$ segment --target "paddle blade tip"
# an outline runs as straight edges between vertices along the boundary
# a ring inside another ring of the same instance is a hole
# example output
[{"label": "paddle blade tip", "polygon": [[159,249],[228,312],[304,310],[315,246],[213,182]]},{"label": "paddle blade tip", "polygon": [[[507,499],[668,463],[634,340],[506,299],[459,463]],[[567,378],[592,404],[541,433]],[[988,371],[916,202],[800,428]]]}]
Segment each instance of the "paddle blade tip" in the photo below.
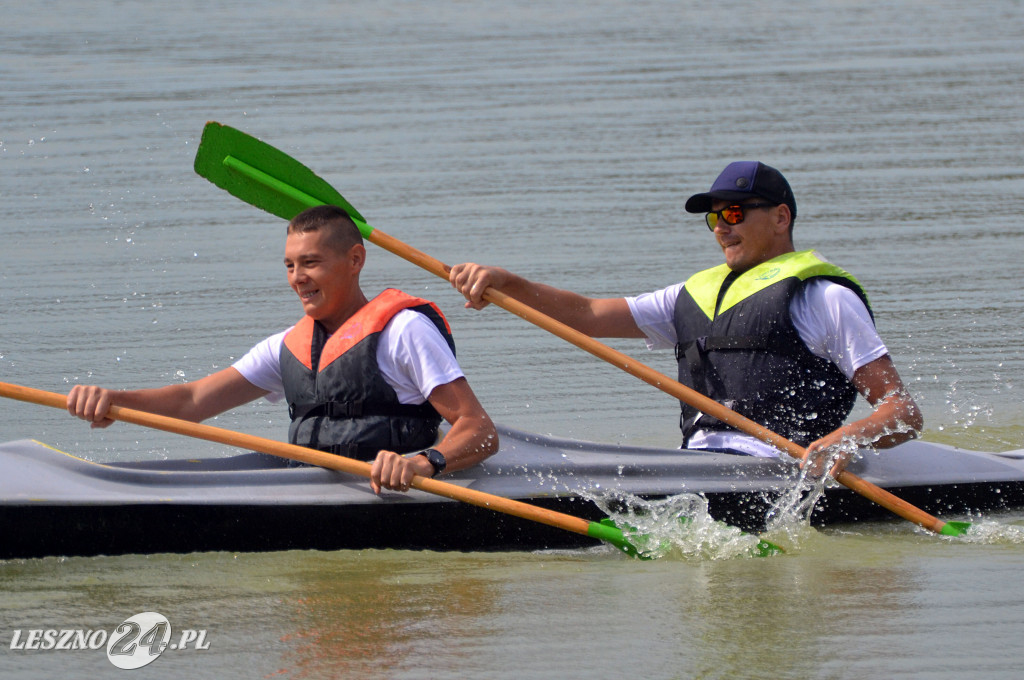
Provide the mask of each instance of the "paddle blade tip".
[{"label": "paddle blade tip", "polygon": [[786,552],[784,548],[760,537],[758,543],[750,551],[751,556],[758,557],[768,557],[785,554]]},{"label": "paddle blade tip", "polygon": [[652,556],[643,553],[624,536],[623,532],[611,518],[604,518],[597,522],[591,522],[588,526],[588,535],[592,537],[607,542],[626,554],[632,557],[640,559],[653,559]]},{"label": "paddle blade tip", "polygon": [[961,536],[966,534],[971,528],[972,524],[968,522],[951,521],[945,523],[939,533],[942,535],[953,536]]}]

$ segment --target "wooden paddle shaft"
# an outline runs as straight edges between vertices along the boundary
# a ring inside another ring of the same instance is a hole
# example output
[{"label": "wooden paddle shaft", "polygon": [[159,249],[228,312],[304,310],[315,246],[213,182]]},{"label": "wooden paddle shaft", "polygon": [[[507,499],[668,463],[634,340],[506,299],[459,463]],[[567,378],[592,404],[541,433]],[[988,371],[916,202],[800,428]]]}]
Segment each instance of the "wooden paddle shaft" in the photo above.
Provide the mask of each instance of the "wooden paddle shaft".
[{"label": "wooden paddle shaft", "polygon": [[[701,411],[737,429],[768,443],[798,459],[806,459],[806,449],[708,397],[608,346],[489,286],[482,295],[484,299],[546,330]],[[946,523],[879,487],[845,470],[834,477],[838,482],[905,519],[934,532],[941,533]],[[372,243],[444,279],[449,279],[449,266],[374,228],[368,238]]]},{"label": "wooden paddle shaft", "polygon": [[[261,452],[364,477],[370,477],[371,467],[368,463],[299,446],[203,424],[112,405],[108,416],[114,419],[227,445]],[[591,522],[583,519],[502,497],[465,488],[457,485],[415,475],[410,485],[422,491],[588,536]],[[63,409],[67,408],[67,397],[56,393],[0,382],[0,396],[31,403]]]}]

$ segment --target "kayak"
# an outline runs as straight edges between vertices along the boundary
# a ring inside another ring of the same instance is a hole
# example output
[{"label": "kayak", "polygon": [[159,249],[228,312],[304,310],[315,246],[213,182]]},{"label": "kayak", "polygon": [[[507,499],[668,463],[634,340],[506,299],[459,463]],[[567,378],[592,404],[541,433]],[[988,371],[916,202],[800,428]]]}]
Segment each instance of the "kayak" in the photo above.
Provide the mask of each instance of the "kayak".
[{"label": "kayak", "polygon": [[[290,466],[288,461],[257,452],[221,457],[98,463],[68,454],[31,439],[0,444],[0,559],[215,551],[250,552],[283,550],[408,549],[477,551],[561,549],[599,545],[596,539],[419,491],[371,493],[366,479],[312,466]],[[793,486],[799,473],[791,461],[718,453],[605,444],[550,437],[499,426],[501,450],[475,468],[443,476],[446,482],[596,521],[605,516],[594,497],[658,499],[688,493],[704,497],[711,517],[748,531],[762,531],[773,501]],[[925,510],[947,518],[1024,507],[1024,449],[997,453],[971,451],[935,443],[911,441],[879,454],[865,451],[849,470]],[[823,525],[895,517],[848,489],[829,485],[810,518],[814,525]]]}]

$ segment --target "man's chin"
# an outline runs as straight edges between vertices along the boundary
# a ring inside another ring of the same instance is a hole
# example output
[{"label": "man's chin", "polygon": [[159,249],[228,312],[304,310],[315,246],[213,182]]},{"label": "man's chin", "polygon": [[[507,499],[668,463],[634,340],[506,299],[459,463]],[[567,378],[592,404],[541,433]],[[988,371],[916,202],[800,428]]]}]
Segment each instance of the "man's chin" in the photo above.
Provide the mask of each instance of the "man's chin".
[{"label": "man's chin", "polygon": [[727,250],[725,253],[725,261],[728,267],[733,271],[741,271],[747,267],[744,259],[737,253],[731,253]]}]

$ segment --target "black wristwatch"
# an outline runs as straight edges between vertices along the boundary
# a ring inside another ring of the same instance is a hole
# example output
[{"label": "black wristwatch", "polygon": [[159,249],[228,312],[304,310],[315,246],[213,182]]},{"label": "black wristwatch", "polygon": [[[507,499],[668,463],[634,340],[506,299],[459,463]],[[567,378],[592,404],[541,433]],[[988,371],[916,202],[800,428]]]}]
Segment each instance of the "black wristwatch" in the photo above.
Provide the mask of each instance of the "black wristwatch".
[{"label": "black wristwatch", "polygon": [[433,448],[429,448],[417,453],[417,455],[422,455],[426,457],[428,461],[434,469],[434,477],[443,472],[446,467],[447,463],[445,456],[439,451]]}]

